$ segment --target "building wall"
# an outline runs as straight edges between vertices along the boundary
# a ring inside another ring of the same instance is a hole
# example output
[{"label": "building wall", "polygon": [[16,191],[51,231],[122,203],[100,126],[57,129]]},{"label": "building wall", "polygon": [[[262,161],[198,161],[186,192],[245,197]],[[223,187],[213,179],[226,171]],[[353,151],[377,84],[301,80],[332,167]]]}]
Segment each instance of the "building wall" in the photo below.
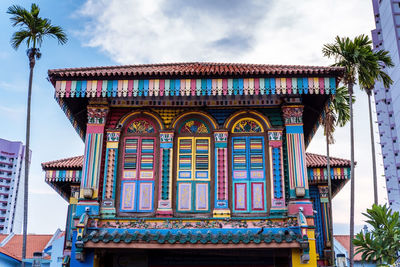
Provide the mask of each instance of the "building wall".
[{"label": "building wall", "polygon": [[382,83],[377,82],[374,89],[374,92],[382,153],[384,165],[389,205],[395,210],[400,211],[400,146],[399,142],[400,130],[400,67],[399,47],[400,27],[400,0],[373,0],[374,13],[376,25],[376,29],[372,31],[374,49],[384,49],[389,51],[395,66],[386,71],[394,81],[393,85],[388,89],[383,87]]},{"label": "building wall", "polygon": [[21,233],[22,229],[23,211],[23,199],[24,177],[24,162],[25,146],[20,142],[13,142],[2,139],[0,139],[0,233],[7,234],[12,232],[17,233]]}]

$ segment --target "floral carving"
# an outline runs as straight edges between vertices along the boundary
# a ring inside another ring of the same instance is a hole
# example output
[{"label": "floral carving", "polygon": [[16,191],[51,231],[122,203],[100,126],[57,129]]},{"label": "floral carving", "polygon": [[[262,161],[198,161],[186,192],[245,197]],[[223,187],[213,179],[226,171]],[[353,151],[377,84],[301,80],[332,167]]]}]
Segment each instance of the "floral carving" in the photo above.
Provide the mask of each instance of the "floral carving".
[{"label": "floral carving", "polygon": [[131,122],[127,129],[127,132],[130,133],[136,133],[140,134],[147,133],[154,133],[155,131],[154,126],[149,122],[145,120],[138,119]]}]

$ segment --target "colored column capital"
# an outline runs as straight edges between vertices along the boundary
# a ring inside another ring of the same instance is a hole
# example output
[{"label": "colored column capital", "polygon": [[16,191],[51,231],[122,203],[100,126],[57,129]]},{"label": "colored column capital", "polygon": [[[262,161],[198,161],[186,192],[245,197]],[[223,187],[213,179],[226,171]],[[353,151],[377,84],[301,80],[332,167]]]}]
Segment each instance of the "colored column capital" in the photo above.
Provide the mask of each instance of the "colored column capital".
[{"label": "colored column capital", "polygon": [[109,109],[107,106],[101,105],[93,105],[87,107],[88,123],[89,124],[104,124],[106,120],[106,117],[108,113]]},{"label": "colored column capital", "polygon": [[216,143],[219,142],[223,143],[224,142],[226,143],[228,140],[228,131],[215,131],[214,134],[214,140]]},{"label": "colored column capital", "polygon": [[282,109],[284,120],[286,126],[289,125],[302,125],[303,123],[302,117],[303,115],[304,106],[302,105],[284,105],[286,106],[282,106]]},{"label": "colored column capital", "polygon": [[168,144],[173,143],[174,133],[173,131],[161,131],[160,134],[160,142],[161,146],[164,144]]},{"label": "colored column capital", "polygon": [[269,130],[268,132],[268,136],[269,146],[276,148],[278,148],[282,146],[282,140],[283,130],[281,129],[275,129],[273,130]]},{"label": "colored column capital", "polygon": [[119,142],[121,131],[121,129],[107,129],[106,132],[107,140],[106,138],[107,142],[107,143],[112,142]]}]

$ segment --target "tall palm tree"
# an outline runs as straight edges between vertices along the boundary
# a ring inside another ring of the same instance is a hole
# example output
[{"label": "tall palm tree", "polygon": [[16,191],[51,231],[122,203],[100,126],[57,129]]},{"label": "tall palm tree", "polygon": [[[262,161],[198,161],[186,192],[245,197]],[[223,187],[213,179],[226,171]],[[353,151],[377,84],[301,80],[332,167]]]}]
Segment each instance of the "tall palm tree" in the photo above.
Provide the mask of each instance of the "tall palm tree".
[{"label": "tall palm tree", "polygon": [[[27,54],[29,61],[29,68],[30,66],[28,93],[27,106],[26,129],[25,167],[24,192],[24,209],[23,232],[23,239],[22,258],[26,259],[26,242],[27,226],[28,204],[28,184],[30,149],[30,122],[31,100],[33,73],[36,61],[41,58],[40,48],[45,37],[51,37],[56,39],[59,44],[65,44],[67,41],[67,37],[62,28],[58,26],[52,26],[50,19],[39,17],[40,10],[37,4],[32,4],[30,11],[18,5],[13,5],[8,8],[7,13],[11,15],[10,19],[13,27],[18,27],[18,30],[13,34],[10,42],[12,47],[17,50],[23,42],[26,42],[27,48]],[[25,266],[24,261],[21,266]]]},{"label": "tall palm tree", "polygon": [[374,194],[374,204],[378,205],[377,179],[376,163],[375,154],[375,146],[373,128],[372,112],[371,103],[371,96],[373,89],[375,85],[375,80],[380,80],[385,88],[388,88],[393,82],[389,75],[382,70],[386,67],[393,67],[394,65],[388,51],[382,50],[374,51],[373,53],[379,62],[380,68],[376,70],[376,78],[371,77],[371,79],[366,81],[360,80],[360,89],[366,92],[368,98],[369,114],[370,126],[371,148],[372,162],[373,172]]},{"label": "tall palm tree", "polygon": [[336,89],[336,93],[332,100],[327,107],[325,111],[325,116],[321,122],[324,128],[324,134],[326,138],[327,160],[327,174],[328,190],[329,212],[329,232],[331,243],[331,265],[334,266],[335,264],[335,255],[333,241],[333,225],[332,202],[332,189],[331,182],[330,159],[330,152],[329,145],[335,142],[333,134],[336,126],[342,127],[345,126],[350,119],[349,102],[349,95],[346,87],[340,87]]},{"label": "tall palm tree", "polygon": [[[372,43],[368,36],[364,35],[359,35],[352,40],[347,37],[342,38],[337,36],[334,43],[324,45],[322,51],[324,56],[335,59],[333,66],[339,66],[345,69],[343,81],[347,88],[349,93],[350,129],[351,168],[351,178],[350,215],[350,240],[354,239],[354,186],[355,182],[354,177],[354,133],[353,110],[353,90],[357,80],[363,82],[380,79],[377,74],[381,68],[379,64],[379,61],[372,51],[371,45]],[[354,246],[352,242],[350,242],[350,267],[354,267]]]}]

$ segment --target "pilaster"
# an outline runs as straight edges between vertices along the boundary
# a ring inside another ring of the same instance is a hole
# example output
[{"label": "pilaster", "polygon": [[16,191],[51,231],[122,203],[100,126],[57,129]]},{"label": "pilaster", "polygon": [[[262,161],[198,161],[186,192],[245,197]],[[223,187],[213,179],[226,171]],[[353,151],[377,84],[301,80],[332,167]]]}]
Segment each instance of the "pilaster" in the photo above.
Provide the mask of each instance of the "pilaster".
[{"label": "pilaster", "polygon": [[296,214],[299,208],[303,208],[305,216],[312,216],[313,214],[312,204],[309,199],[309,192],[306,162],[305,147],[303,125],[303,105],[295,104],[282,106],[282,110],[284,119],[286,135],[286,141],[288,161],[289,191],[290,200],[288,206],[288,215]]},{"label": "pilaster", "polygon": [[157,216],[170,217],[173,215],[172,206],[172,183],[173,151],[173,145],[174,131],[161,131],[160,134],[160,170],[159,175],[160,179],[159,188],[159,198],[157,212]]},{"label": "pilaster", "polygon": [[101,207],[101,214],[104,216],[112,216],[116,214],[115,203],[116,192],[117,172],[118,152],[118,148],[120,137],[120,129],[108,129],[106,135],[106,144],[105,165],[104,176],[103,191]]},{"label": "pilaster", "polygon": [[272,198],[271,209],[270,209],[272,213],[277,212],[286,212],[285,193],[284,175],[283,160],[282,138],[283,132],[282,128],[277,130],[269,130],[268,133],[269,149],[270,171],[272,194]]},{"label": "pilaster", "polygon": [[217,131],[214,133],[215,159],[215,199],[214,203],[213,217],[230,217],[231,213],[228,204],[228,151],[227,147],[228,137],[228,131]]},{"label": "pilaster", "polygon": [[90,105],[87,107],[88,113],[88,121],[86,130],[85,147],[84,159],[79,201],[77,209],[77,214],[78,216],[84,212],[86,208],[84,207],[90,207],[90,214],[99,214],[99,205],[98,201],[99,193],[99,183],[101,163],[103,146],[104,130],[106,119],[109,109],[106,105]]}]

